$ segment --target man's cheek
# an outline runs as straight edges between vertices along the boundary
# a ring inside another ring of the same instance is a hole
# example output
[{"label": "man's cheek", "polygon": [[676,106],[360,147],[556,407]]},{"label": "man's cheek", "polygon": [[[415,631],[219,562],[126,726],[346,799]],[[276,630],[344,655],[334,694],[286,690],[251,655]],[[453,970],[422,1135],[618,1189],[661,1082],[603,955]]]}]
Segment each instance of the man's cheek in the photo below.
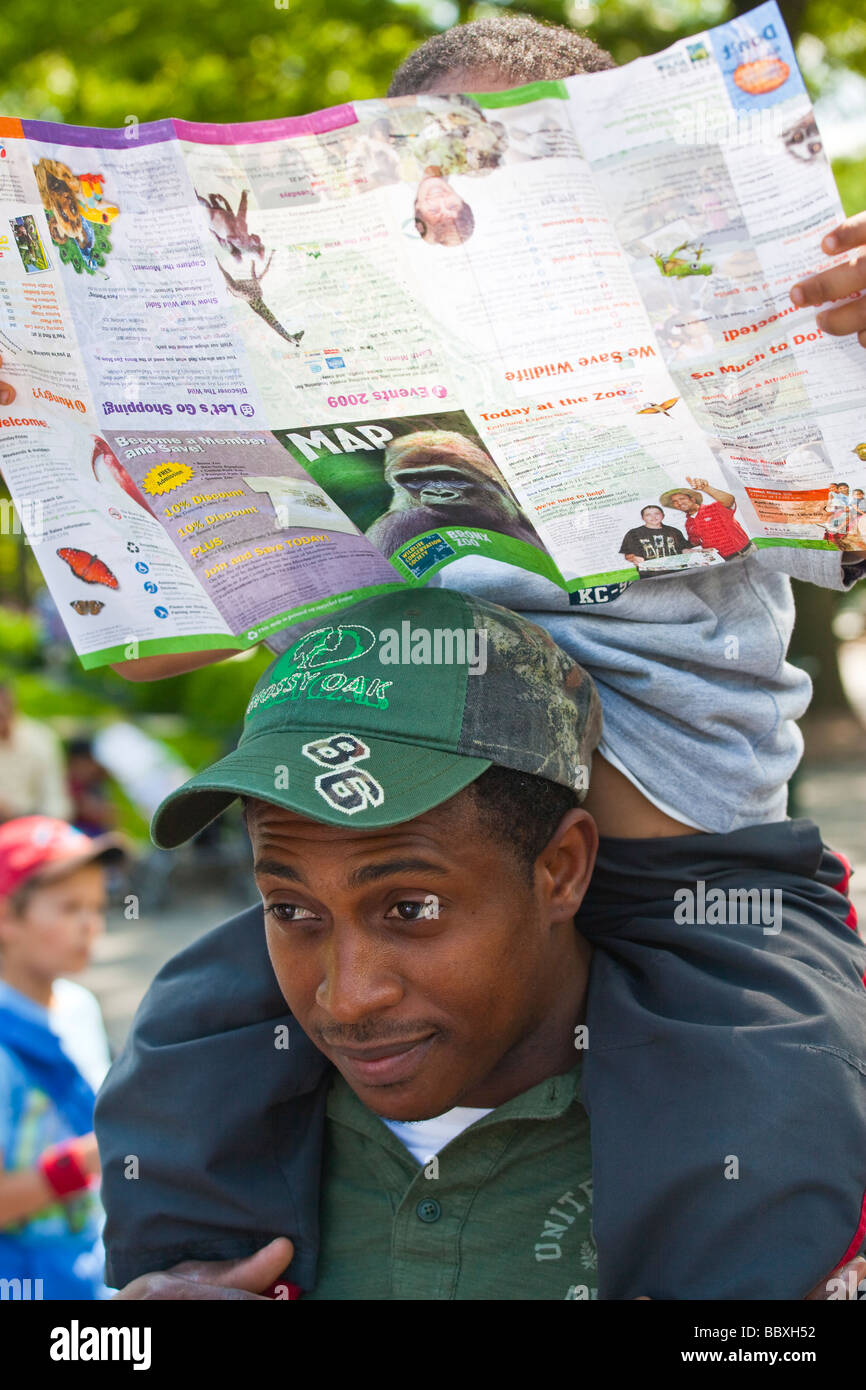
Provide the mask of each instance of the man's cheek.
[{"label": "man's cheek", "polygon": [[269,926],[266,930],[266,941],[269,957],[278,985],[291,1012],[301,1021],[309,1006],[304,1003],[308,996],[314,1002],[316,985],[310,985],[306,979],[310,964],[303,965],[297,953],[293,952],[285,938]]}]

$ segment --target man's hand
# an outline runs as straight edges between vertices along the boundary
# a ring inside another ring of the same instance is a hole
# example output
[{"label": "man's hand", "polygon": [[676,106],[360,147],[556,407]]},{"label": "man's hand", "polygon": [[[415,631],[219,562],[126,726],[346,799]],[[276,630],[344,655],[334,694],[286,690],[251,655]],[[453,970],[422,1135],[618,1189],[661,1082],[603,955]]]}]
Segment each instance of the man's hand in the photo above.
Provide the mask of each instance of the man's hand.
[{"label": "man's hand", "polygon": [[[10,404],[15,398],[17,393],[14,387],[8,382],[0,381],[0,406],[5,406]],[[0,357],[0,366],[2,366],[2,357]]]},{"label": "man's hand", "polygon": [[[795,284],[790,293],[791,301],[798,306],[818,306],[826,302],[849,298],[849,302],[823,312],[817,316],[817,325],[823,331],[835,336],[842,336],[855,333],[861,346],[866,347],[866,297],[850,302],[850,296],[862,293],[866,288],[866,255],[861,255],[852,263],[840,265]],[[866,211],[847,220],[824,238],[820,246],[826,255],[834,255],[866,246]]]},{"label": "man's hand", "polygon": [[735,499],[733,495],[728,492],[714,487],[704,478],[693,478],[687,476],[687,481],[691,488],[698,491],[706,492],[716,501],[729,508],[734,505]]},{"label": "man's hand", "polygon": [[187,1301],[248,1300],[269,1301],[261,1292],[268,1289],[279,1279],[290,1263],[295,1250],[289,1238],[279,1237],[246,1259],[234,1261],[183,1262],[166,1271],[143,1274],[114,1295],[114,1299],[132,1301]]}]

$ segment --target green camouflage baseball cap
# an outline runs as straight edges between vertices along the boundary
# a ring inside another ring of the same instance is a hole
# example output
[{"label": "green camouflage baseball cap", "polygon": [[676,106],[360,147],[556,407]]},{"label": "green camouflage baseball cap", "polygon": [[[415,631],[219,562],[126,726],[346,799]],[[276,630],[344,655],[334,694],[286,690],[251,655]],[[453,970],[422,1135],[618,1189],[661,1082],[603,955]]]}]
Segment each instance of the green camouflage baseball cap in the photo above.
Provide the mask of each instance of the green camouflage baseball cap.
[{"label": "green camouflage baseball cap", "polygon": [[154,815],[151,834],[158,847],[173,848],[199,832],[240,796],[254,797],[328,824],[376,828],[408,821],[455,795],[494,763],[546,778],[586,794],[591,754],[601,735],[601,705],[591,678],[540,627],[504,608],[446,589],[425,589],[379,595],[345,609],[324,626],[307,623],[292,631],[292,645],[271,664],[254,688],[237,748],[166,797]]}]

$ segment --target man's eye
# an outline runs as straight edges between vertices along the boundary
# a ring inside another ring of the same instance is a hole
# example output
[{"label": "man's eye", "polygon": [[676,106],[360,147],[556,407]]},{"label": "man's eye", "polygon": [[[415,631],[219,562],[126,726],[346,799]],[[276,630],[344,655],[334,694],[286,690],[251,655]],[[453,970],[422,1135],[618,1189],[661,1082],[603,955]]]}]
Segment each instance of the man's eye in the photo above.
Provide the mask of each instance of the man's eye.
[{"label": "man's eye", "polygon": [[439,917],[439,900],[435,895],[429,894],[422,900],[404,900],[396,903],[387,915],[391,917],[396,916],[405,921],[414,921],[428,919],[434,919]]},{"label": "man's eye", "polygon": [[269,906],[266,910],[276,921],[285,923],[306,920],[316,920],[316,914],[311,911],[296,904],[285,904],[280,903]]}]

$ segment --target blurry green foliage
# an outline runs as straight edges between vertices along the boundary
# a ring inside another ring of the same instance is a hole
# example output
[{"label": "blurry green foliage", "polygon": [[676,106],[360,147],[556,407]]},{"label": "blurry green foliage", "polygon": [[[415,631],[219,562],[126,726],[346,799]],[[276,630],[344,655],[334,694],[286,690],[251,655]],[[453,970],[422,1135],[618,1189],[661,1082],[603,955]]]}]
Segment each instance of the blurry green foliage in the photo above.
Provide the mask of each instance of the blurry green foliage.
[{"label": "blurry green foliage", "polygon": [[[37,630],[33,621],[27,614],[0,607],[0,650],[4,662],[19,668],[37,663],[39,655],[39,643]],[[2,537],[6,553],[13,551],[7,537]]]},{"label": "blurry green foliage", "polygon": [[[131,683],[105,667],[85,672],[69,647],[68,656],[59,666],[44,666],[36,618],[0,605],[0,680],[9,680],[14,687],[19,706],[31,716],[51,723],[62,736],[89,735],[103,724],[118,717],[153,725],[155,734],[176,751],[191,767],[198,767],[223,754],[235,741],[252,686],[274,656],[264,648],[256,648],[251,655],[159,682]],[[171,716],[166,728],[160,727],[160,716]]]},{"label": "blurry green foliage", "polygon": [[833,168],[843,205],[847,215],[851,216],[866,209],[866,156],[862,159],[834,161]]},{"label": "blurry green foliage", "polygon": [[[253,120],[303,113],[347,100],[382,95],[394,68],[419,41],[456,21],[513,10],[583,29],[622,63],[752,7],[740,0],[534,0],[513,5],[452,3],[445,0],[286,0],[247,0],[242,4],[219,0],[141,0],[110,7],[50,3],[46,0],[18,0],[0,13],[0,114],[94,125],[122,125],[129,116],[143,122],[171,115],[201,121]],[[781,9],[794,36],[800,38],[808,78],[821,87],[842,65],[866,73],[866,17],[862,0],[781,0]]]},{"label": "blurry green foliage", "polygon": [[0,15],[0,110],[6,114],[92,125],[123,125],[127,115],[145,121],[171,115],[201,121],[251,120],[297,114],[357,98],[381,94],[394,66],[421,37],[434,30],[419,6],[367,0],[290,0],[288,8],[277,8],[273,0],[246,0],[242,5],[221,0],[144,0],[112,7],[50,4],[45,0],[18,0]]}]

